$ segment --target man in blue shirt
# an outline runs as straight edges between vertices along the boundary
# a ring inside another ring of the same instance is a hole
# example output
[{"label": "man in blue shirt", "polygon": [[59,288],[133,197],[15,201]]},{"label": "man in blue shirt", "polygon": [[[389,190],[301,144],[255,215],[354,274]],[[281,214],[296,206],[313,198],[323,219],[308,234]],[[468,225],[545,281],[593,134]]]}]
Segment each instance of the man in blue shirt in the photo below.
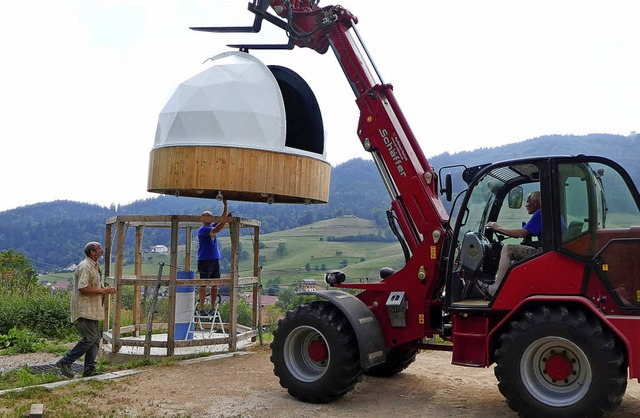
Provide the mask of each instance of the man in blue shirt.
[{"label": "man in blue shirt", "polygon": [[[198,270],[200,275],[200,279],[216,278],[220,278],[220,268],[219,261],[221,257],[216,234],[222,230],[225,224],[224,222],[203,222],[203,225],[198,229],[197,234],[199,244],[198,251]],[[198,308],[203,316],[207,315],[204,306],[206,295],[206,286],[201,286],[199,290],[199,301]],[[210,294],[212,307],[215,306],[215,302],[218,292],[217,286],[211,286],[211,290]],[[233,212],[227,213],[228,208],[227,201],[223,199],[223,210],[220,217],[231,216]],[[211,211],[205,211],[200,216],[213,216]]]},{"label": "man in blue shirt", "polygon": [[[535,236],[540,240],[542,230],[541,207],[541,196],[539,191],[534,191],[528,195],[526,202],[526,208],[528,213],[532,215],[531,219],[521,228],[506,228],[499,225],[495,222],[488,222],[486,226],[501,234],[517,238],[526,238],[531,236]],[[517,244],[508,244],[503,246],[496,276],[496,281],[490,286],[484,285],[480,290],[483,296],[492,296],[496,291],[513,261],[519,261],[537,253],[541,250],[535,247]]]}]

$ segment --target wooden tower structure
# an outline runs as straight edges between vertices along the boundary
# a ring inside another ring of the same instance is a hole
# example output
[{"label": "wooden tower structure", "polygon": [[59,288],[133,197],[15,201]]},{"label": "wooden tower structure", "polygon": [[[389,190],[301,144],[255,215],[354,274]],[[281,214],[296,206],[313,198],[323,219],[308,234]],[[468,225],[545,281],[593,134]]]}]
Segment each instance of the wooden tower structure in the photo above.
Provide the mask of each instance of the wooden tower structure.
[{"label": "wooden tower structure", "polygon": [[[254,341],[261,333],[260,304],[259,231],[260,222],[253,220],[235,217],[217,217],[165,215],[144,216],[143,215],[109,217],[106,223],[105,263],[104,270],[106,283],[117,288],[114,304],[105,303],[106,310],[103,337],[111,346],[111,354],[119,353],[123,347],[143,347],[145,357],[149,356],[152,347],[166,349],[166,356],[175,356],[177,348],[228,344],[228,351],[236,351],[239,342],[246,340]],[[174,338],[176,306],[176,286],[209,286],[211,285],[230,287],[228,333],[223,335],[213,335],[209,338],[188,340],[178,340]],[[231,265],[230,272],[219,279],[202,279],[196,274],[194,280],[177,280],[178,269],[189,271],[193,269],[191,265],[191,249],[193,230],[198,228],[203,221],[226,222],[230,231],[231,251]],[[169,262],[165,270],[160,269],[158,275],[142,273],[143,256],[142,239],[146,228],[168,228],[170,232]],[[154,323],[152,314],[146,318],[142,317],[141,289],[145,286],[157,289],[161,286],[168,287],[168,322]],[[253,245],[252,274],[241,278],[238,255],[240,232],[244,228],[251,228]],[[248,327],[237,324],[238,288],[247,286],[252,287],[252,325]],[[135,229],[134,250],[134,275],[124,275],[123,270],[125,247],[125,237],[130,229]],[[122,326],[122,289],[132,285],[134,297],[132,325]],[[180,233],[184,238],[184,265],[179,265],[178,251]],[[166,340],[155,340],[150,337],[152,333],[159,330],[166,331],[167,336]],[[145,336],[144,340],[140,339],[141,334]]]}]

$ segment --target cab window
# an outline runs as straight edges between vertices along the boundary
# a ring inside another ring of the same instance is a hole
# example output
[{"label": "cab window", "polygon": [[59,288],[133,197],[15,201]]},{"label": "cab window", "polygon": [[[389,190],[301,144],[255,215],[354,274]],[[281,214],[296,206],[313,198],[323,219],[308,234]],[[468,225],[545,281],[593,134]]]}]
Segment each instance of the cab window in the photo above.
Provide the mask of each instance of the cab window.
[{"label": "cab window", "polygon": [[[566,222],[566,227],[561,235],[561,245],[563,249],[581,256],[592,256],[600,250],[616,230],[627,230],[632,226],[640,226],[640,211],[637,204],[622,175],[612,167],[601,163],[580,163],[564,163],[558,165],[559,205],[561,215]],[[606,234],[607,229],[612,232]]]}]

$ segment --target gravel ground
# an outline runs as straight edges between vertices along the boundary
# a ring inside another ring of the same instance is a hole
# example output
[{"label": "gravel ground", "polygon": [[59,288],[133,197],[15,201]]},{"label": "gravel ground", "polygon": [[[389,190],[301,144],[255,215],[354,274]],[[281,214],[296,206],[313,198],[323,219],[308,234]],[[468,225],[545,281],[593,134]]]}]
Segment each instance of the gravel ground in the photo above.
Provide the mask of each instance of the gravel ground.
[{"label": "gravel ground", "polygon": [[26,353],[28,354],[6,355],[0,356],[0,373],[5,373],[14,369],[26,366],[53,365],[62,356],[48,353]]}]

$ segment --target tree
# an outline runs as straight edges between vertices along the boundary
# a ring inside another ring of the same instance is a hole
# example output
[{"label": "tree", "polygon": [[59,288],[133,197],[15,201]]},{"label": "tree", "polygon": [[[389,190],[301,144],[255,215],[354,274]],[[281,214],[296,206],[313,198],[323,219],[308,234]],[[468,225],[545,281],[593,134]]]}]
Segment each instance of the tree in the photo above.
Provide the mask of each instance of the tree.
[{"label": "tree", "polygon": [[30,260],[28,260],[24,254],[15,252],[11,249],[4,251],[0,251],[0,293],[9,294],[23,297],[31,293],[37,286],[37,272],[33,267]]},{"label": "tree", "polygon": [[299,295],[294,291],[290,289],[285,289],[280,292],[278,296],[278,300],[275,305],[279,309],[284,312],[291,310],[298,306],[309,302],[318,299],[313,295]]},{"label": "tree", "polygon": [[278,275],[277,277],[270,279],[266,282],[267,294],[271,296],[276,296],[280,290],[281,279]]},{"label": "tree", "polygon": [[268,280],[267,279],[266,286],[269,287],[280,287],[281,281],[281,277],[279,276],[274,277],[276,278],[272,278]]},{"label": "tree", "polygon": [[276,302],[276,306],[283,311],[288,311],[290,305],[297,295],[293,290],[289,289],[283,289],[278,295],[278,301]]},{"label": "tree", "polygon": [[[248,326],[252,326],[252,309],[244,299],[240,298],[237,304],[237,323],[241,325]],[[228,300],[219,308],[220,314],[223,322],[230,322],[229,317],[230,305]]]},{"label": "tree", "polygon": [[279,242],[277,248],[275,252],[277,254],[275,255],[282,256],[286,255],[287,251],[286,244],[285,242]]},{"label": "tree", "polygon": [[240,261],[245,261],[249,259],[249,255],[250,255],[248,251],[244,250],[243,249],[240,253],[240,258],[239,256]]},{"label": "tree", "polygon": [[371,216],[376,223],[376,224],[379,229],[379,231],[381,231],[388,227],[388,220],[386,212],[386,209],[380,207],[376,207],[371,210]]},{"label": "tree", "polygon": [[283,311],[274,305],[270,305],[266,307],[266,309],[263,318],[263,323],[267,328],[267,332],[273,332],[276,328],[278,324],[279,319],[283,317]]},{"label": "tree", "polygon": [[312,223],[315,222],[315,215],[312,211],[308,210],[307,210],[298,215],[298,219],[297,221],[299,225],[307,225]]}]

